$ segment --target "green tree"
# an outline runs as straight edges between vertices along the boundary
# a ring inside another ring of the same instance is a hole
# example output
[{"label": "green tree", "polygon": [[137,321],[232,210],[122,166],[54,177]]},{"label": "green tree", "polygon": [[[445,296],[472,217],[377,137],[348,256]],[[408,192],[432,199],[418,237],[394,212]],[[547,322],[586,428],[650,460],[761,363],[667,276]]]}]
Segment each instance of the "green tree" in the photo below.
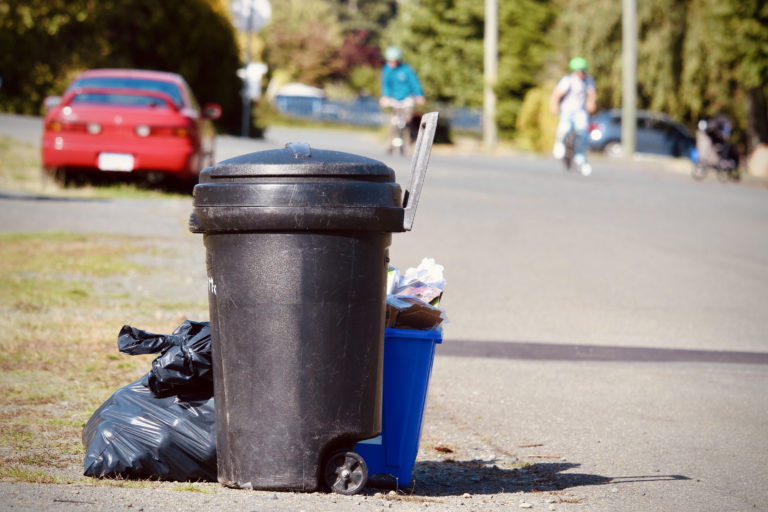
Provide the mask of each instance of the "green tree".
[{"label": "green tree", "polygon": [[240,120],[239,95],[241,83],[235,73],[240,65],[239,53],[232,26],[228,18],[207,0],[179,0],[159,2],[152,0],[100,0],[97,4],[96,19],[107,44],[107,49],[94,64],[98,66],[135,67],[176,72],[185,77],[201,103],[215,101],[221,104],[223,112],[222,123],[229,131],[234,132],[238,129]]},{"label": "green tree", "polygon": [[386,35],[386,44],[396,44],[403,48],[405,61],[412,65],[419,75],[429,101],[447,102],[460,106],[476,106],[482,103],[483,77],[483,3],[472,0],[422,0],[402,2],[397,18],[389,28]]},{"label": "green tree", "polygon": [[272,0],[272,20],[265,29],[262,36],[265,42],[263,57],[268,65],[272,74],[278,73],[287,79],[320,86],[338,72],[335,58],[343,41],[343,32],[336,10],[328,0]]},{"label": "green tree", "polygon": [[394,18],[397,12],[398,0],[335,0],[335,3],[338,7],[339,17],[346,30],[366,30],[371,31],[376,39]]},{"label": "green tree", "polygon": [[[483,68],[484,4],[475,0],[423,0],[403,2],[395,22],[387,34],[387,40],[403,46],[406,59],[417,71],[424,85],[428,99],[460,106],[481,106],[483,94]],[[546,57],[549,45],[544,35],[554,20],[554,11],[550,2],[543,0],[506,0],[499,3],[499,70],[496,90],[498,99],[498,124],[502,132],[510,133],[515,129],[516,119],[526,92],[537,83],[537,76]]]},{"label": "green tree", "polygon": [[555,15],[550,1],[536,0],[501,1],[499,7],[499,43],[498,82],[496,88],[497,98],[497,123],[502,134],[511,135],[516,128],[525,95],[537,85],[543,65],[549,58],[552,49],[549,41],[544,35],[551,27],[555,20]]},{"label": "green tree", "polygon": [[[598,88],[598,104],[603,108],[620,106],[622,89],[622,3],[611,0],[560,0],[559,4],[561,13],[552,35],[557,47],[555,62],[559,64],[558,69],[552,69],[550,78],[554,78],[566,72],[568,59],[577,55],[587,58],[590,72],[595,77]],[[641,107],[663,111],[677,117],[684,117],[685,111],[681,97],[674,93],[681,87],[682,56],[681,51],[686,23],[686,0],[650,0],[638,4],[638,102]]]},{"label": "green tree", "polygon": [[219,0],[170,0],[163,2],[143,0],[0,0],[0,73],[3,77],[3,86],[0,90],[0,110],[39,114],[44,96],[61,92],[77,71],[94,67],[130,67],[178,72],[187,80],[201,102],[215,101],[221,104],[224,112],[221,124],[233,132],[239,125],[238,93],[241,85],[235,73],[240,64],[232,26],[222,12]]},{"label": "green tree", "polygon": [[95,0],[0,0],[0,72],[3,82],[0,92],[0,110],[28,114],[39,114],[45,95],[61,92],[75,72],[88,66],[104,50],[105,44],[94,30]]},{"label": "green tree", "polygon": [[344,40],[339,50],[334,63],[336,71],[334,84],[331,91],[344,91],[346,96],[355,95],[377,95],[379,91],[379,70],[384,62],[381,54],[382,34],[397,12],[397,0],[333,0],[344,34]]},{"label": "green tree", "polygon": [[[763,0],[650,0],[638,3],[638,107],[663,111],[693,126],[698,120],[723,111],[735,120],[737,136],[743,140],[745,132],[750,134],[750,145],[754,146],[759,140],[768,141],[765,101],[768,77],[768,5]],[[559,19],[551,34],[556,50],[554,60],[560,65],[549,69],[546,77],[551,79],[564,72],[568,57],[581,55],[587,58],[597,82],[599,105],[603,108],[621,106],[621,46],[622,42],[621,3],[613,0],[558,0]]]},{"label": "green tree", "polygon": [[768,4],[759,0],[693,0],[690,6],[686,38],[683,50],[685,61],[682,92],[687,101],[686,105],[694,118],[708,116],[724,110],[735,117],[740,130],[746,133],[749,149],[762,142],[768,144],[768,111],[765,106],[768,93]]}]

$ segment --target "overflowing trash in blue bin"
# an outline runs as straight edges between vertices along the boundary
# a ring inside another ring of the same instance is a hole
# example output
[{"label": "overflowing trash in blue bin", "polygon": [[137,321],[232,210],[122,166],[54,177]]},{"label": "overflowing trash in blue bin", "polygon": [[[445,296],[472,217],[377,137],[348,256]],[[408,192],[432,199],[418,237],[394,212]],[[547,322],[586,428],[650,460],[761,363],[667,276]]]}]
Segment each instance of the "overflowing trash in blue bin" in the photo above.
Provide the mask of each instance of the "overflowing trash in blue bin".
[{"label": "overflowing trash in blue bin", "polygon": [[445,287],[444,266],[437,264],[433,258],[424,258],[416,268],[409,268],[402,276],[396,268],[392,267],[388,272],[386,327],[404,329],[429,330],[439,329],[445,320],[445,312],[438,306]]},{"label": "overflowing trash in blue bin", "polygon": [[[96,410],[84,427],[81,437],[85,446],[84,475],[93,477],[151,479],[178,481],[217,481],[215,414],[210,323],[186,320],[170,334],[155,334],[127,325],[122,327],[118,336],[118,350],[129,355],[159,353],[153,361],[151,370],[140,379],[119,389]],[[365,484],[369,474],[388,478],[401,487],[410,483],[418,447],[429,379],[436,345],[442,342],[442,326],[447,319],[439,304],[445,288],[444,268],[430,258],[424,258],[418,267],[410,268],[403,274],[391,266],[388,275],[383,379],[382,432],[379,436],[356,443],[354,451],[364,459],[366,467],[365,479],[357,487],[338,489],[329,483],[330,490],[347,494],[358,492]]]}]

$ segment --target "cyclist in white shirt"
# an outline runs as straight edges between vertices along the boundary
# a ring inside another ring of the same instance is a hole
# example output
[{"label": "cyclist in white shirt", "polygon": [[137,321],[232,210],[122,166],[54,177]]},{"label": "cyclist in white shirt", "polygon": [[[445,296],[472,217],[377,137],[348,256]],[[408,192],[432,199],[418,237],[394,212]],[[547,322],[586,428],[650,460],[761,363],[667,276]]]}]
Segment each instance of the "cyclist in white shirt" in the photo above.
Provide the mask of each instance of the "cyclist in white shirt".
[{"label": "cyclist in white shirt", "polygon": [[564,140],[570,130],[574,130],[575,134],[573,161],[584,176],[591,174],[591,165],[587,162],[586,155],[589,120],[589,114],[594,112],[596,108],[596,88],[594,78],[586,73],[587,63],[583,57],[573,57],[569,65],[571,72],[560,80],[554,89],[550,99],[550,109],[552,113],[559,116],[559,120],[553,152],[555,158],[562,159],[566,153]]}]

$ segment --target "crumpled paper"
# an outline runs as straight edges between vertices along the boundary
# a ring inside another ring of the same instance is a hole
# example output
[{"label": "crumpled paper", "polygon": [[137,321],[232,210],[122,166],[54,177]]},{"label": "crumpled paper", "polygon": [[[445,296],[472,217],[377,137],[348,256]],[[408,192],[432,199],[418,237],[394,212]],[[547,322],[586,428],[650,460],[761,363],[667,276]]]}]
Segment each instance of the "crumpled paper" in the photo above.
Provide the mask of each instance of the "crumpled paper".
[{"label": "crumpled paper", "polygon": [[444,267],[440,265],[432,258],[424,258],[416,268],[409,268],[402,276],[396,268],[391,268],[388,277],[388,289],[386,315],[386,326],[404,329],[431,330],[439,329],[446,320],[445,311],[439,307],[439,302],[445,288]]}]

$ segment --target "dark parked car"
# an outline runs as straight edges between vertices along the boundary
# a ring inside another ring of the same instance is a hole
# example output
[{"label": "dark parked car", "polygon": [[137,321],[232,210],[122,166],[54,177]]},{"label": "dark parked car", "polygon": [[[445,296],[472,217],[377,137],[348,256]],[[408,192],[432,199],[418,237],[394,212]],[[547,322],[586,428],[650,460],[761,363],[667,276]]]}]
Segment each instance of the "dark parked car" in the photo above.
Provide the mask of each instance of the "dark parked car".
[{"label": "dark parked car", "polygon": [[[695,140],[688,130],[665,114],[647,111],[637,111],[636,151],[642,153],[650,153],[680,157],[688,157],[692,147],[695,147]],[[616,109],[599,112],[592,117],[589,130],[589,149],[593,151],[601,151],[610,156],[620,156],[622,152],[621,141],[621,110]]]}]

